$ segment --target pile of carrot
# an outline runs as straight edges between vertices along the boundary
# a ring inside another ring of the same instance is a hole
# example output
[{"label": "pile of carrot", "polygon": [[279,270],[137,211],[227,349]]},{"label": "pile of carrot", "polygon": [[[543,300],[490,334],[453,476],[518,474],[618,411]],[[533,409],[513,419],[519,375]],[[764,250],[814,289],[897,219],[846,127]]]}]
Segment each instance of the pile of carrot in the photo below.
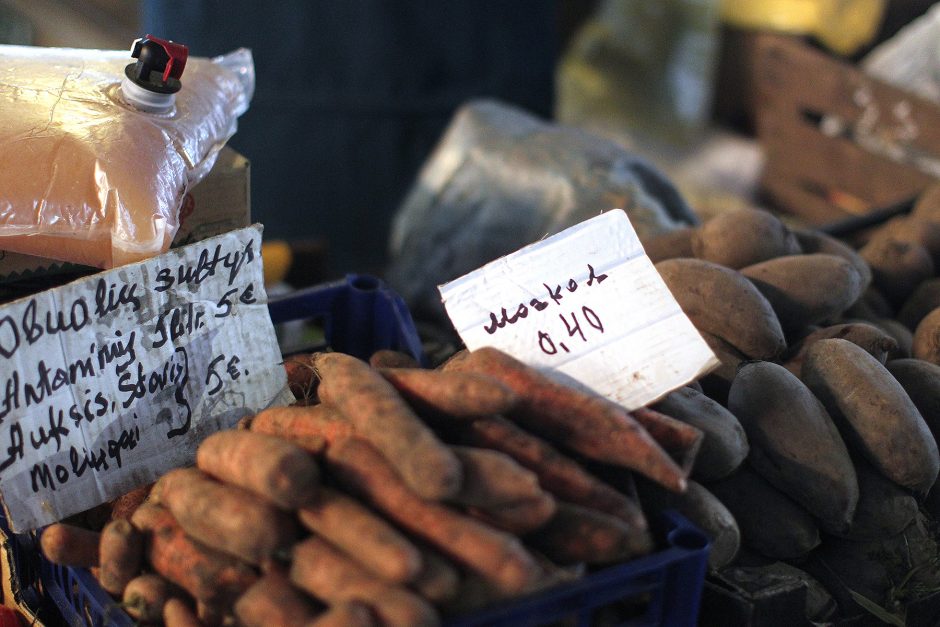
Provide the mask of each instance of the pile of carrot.
[{"label": "pile of carrot", "polygon": [[[45,529],[40,541],[47,558],[60,564],[91,568],[103,586],[139,622],[172,625],[403,625],[436,625],[444,617],[537,590],[574,577],[585,566],[611,565],[652,551],[654,542],[630,484],[630,473],[639,473],[670,490],[681,492],[702,437],[700,431],[652,411],[636,417],[598,396],[560,384],[494,349],[460,354],[436,370],[421,369],[404,355],[381,350],[367,363],[337,352],[295,356],[285,364],[292,389],[303,397],[293,406],[268,409],[241,422],[238,429],[212,434],[199,445],[195,466],[170,471],[148,490],[138,490],[115,502],[110,521],[97,531],[62,522]],[[616,489],[589,470],[594,463],[620,475]]]}]

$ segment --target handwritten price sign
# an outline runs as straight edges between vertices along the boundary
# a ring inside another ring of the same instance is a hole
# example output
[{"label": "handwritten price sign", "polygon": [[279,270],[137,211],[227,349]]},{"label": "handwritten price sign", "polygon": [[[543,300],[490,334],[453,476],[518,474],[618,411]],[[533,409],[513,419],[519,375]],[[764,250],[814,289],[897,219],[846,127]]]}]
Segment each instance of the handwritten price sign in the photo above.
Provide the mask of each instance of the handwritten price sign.
[{"label": "handwritten price sign", "polygon": [[569,377],[630,409],[642,407],[715,367],[717,359],[682,311],[646,255],[624,211],[612,210],[497,260],[439,288],[450,319],[469,350],[492,345],[535,367]]},{"label": "handwritten price sign", "polygon": [[267,312],[260,254],[261,230],[256,226],[200,242],[142,263],[129,265],[0,307],[0,486],[7,515],[16,531],[43,525],[84,510],[151,481],[169,469],[191,463],[198,443],[208,434],[233,425],[241,417],[274,404],[287,404],[290,398],[273,329]]}]

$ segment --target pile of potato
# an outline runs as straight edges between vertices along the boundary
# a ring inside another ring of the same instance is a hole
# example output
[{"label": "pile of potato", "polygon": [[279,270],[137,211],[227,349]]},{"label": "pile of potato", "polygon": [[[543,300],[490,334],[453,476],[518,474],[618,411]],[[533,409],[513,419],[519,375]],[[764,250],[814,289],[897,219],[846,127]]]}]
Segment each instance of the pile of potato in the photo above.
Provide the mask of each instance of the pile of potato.
[{"label": "pile of potato", "polygon": [[285,363],[290,384],[300,400],[295,406],[271,408],[241,422],[238,429],[212,434],[199,445],[195,467],[172,470],[148,490],[139,490],[118,500],[100,532],[66,522],[47,527],[39,539],[46,557],[60,564],[92,568],[104,589],[122,601],[130,615],[144,623],[264,626],[295,625],[436,625],[443,616],[462,613],[576,578],[588,568],[624,561],[654,550],[653,534],[637,501],[632,482],[634,473],[666,491],[682,491],[704,435],[698,429],[649,409],[631,413],[600,397],[558,383],[497,350],[460,353],[437,370],[421,369],[401,354],[380,351],[369,364],[338,352],[296,356]]},{"label": "pile of potato", "polygon": [[725,213],[698,227],[674,232],[647,242],[647,251],[677,300],[721,360],[721,366],[694,386],[677,390],[653,407],[702,429],[706,435],[689,490],[681,497],[650,489],[644,505],[677,507],[715,537],[710,563],[716,569],[734,568],[801,578],[808,584],[807,617],[816,621],[867,613],[902,622],[909,604],[940,589],[940,556],[935,525],[940,513],[938,435],[940,431],[940,277],[940,190],[923,197],[911,215],[892,220],[873,234],[859,251],[816,231],[792,230],[770,213],[749,209]]}]

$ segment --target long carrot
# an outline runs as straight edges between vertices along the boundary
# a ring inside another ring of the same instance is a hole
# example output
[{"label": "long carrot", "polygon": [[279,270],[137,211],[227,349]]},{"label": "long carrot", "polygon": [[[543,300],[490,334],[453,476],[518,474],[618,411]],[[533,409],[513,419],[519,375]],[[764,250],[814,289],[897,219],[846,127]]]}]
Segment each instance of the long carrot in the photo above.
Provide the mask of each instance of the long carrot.
[{"label": "long carrot", "polygon": [[279,552],[287,550],[299,537],[299,527],[291,516],[254,494],[236,486],[224,484],[212,479],[197,468],[182,468],[173,470],[161,477],[161,501],[170,511],[187,534],[207,546],[239,558],[251,564],[259,565]]},{"label": "long carrot", "polygon": [[134,514],[131,522],[146,536],[145,553],[147,561],[156,572],[181,587],[198,600],[214,605],[231,605],[257,578],[254,572],[246,565],[235,558],[209,548],[188,537],[169,511],[161,505],[145,503]]},{"label": "long carrot", "polygon": [[124,519],[129,519],[133,513],[148,497],[152,488],[153,483],[138,487],[112,501],[110,518],[111,520]]},{"label": "long carrot", "polygon": [[159,622],[163,614],[163,610],[166,603],[170,598],[185,596],[186,593],[160,575],[153,573],[140,574],[129,582],[124,589],[122,599],[126,611],[133,618],[142,623],[148,623]]},{"label": "long carrot", "polygon": [[399,351],[387,349],[382,349],[373,353],[369,359],[369,364],[374,368],[417,368],[420,366],[417,360],[409,354]]},{"label": "long carrot", "polygon": [[332,605],[329,609],[318,615],[314,621],[309,623],[304,627],[378,627],[368,606],[359,602],[349,601]]},{"label": "long carrot", "polygon": [[700,429],[645,406],[629,413],[677,462],[686,474],[690,473],[704,438],[704,434]]},{"label": "long carrot", "polygon": [[314,459],[303,449],[285,440],[252,431],[229,430],[215,433],[204,439],[197,450],[196,463],[200,469],[225,482],[244,488],[285,509],[295,509],[311,502],[315,498],[319,483],[319,471]]},{"label": "long carrot", "polygon": [[286,372],[289,388],[296,398],[302,401],[316,397],[316,388],[318,380],[312,366],[310,354],[298,354],[286,358],[283,363]]},{"label": "long carrot", "polygon": [[414,579],[422,569],[422,559],[419,550],[399,532],[355,499],[332,489],[322,488],[315,502],[298,511],[298,517],[303,525],[341,549],[363,566],[381,578],[396,583],[406,583]]},{"label": "long carrot", "polygon": [[348,557],[320,538],[312,536],[294,546],[290,574],[292,583],[330,604],[348,601],[362,601],[373,607],[383,624],[407,626],[416,625],[436,625],[439,621],[437,614],[431,606],[415,595],[402,588],[384,582],[369,573]]},{"label": "long carrot", "polygon": [[499,507],[523,501],[539,499],[543,494],[536,475],[518,464],[509,456],[502,452],[481,448],[454,446],[453,450],[462,464],[464,478],[461,490],[454,498],[453,502],[461,505],[475,507]]},{"label": "long carrot", "polygon": [[341,437],[348,437],[354,435],[353,425],[337,408],[328,405],[318,404],[317,405],[268,408],[255,416],[251,424],[251,431],[280,437],[288,440],[309,451],[313,442],[318,449],[316,453],[322,452],[322,444],[331,442]]},{"label": "long carrot", "polygon": [[495,583],[500,589],[513,593],[525,591],[533,585],[542,573],[533,558],[515,537],[482,524],[439,504],[421,499],[405,485],[386,460],[367,442],[353,438],[337,441],[328,449],[326,460],[331,472],[349,490],[364,499],[410,533],[422,538],[456,561],[480,573]]},{"label": "long carrot", "polygon": [[277,572],[269,572],[262,577],[243,594],[234,605],[234,613],[242,627],[293,627],[307,624],[319,615],[318,608],[308,597],[294,587],[286,576]]},{"label": "long carrot", "polygon": [[195,612],[186,602],[179,598],[169,598],[163,606],[163,620],[165,627],[205,627],[197,617]]},{"label": "long carrot", "polygon": [[494,348],[485,347],[445,364],[445,369],[486,374],[497,379],[519,395],[519,404],[510,417],[551,440],[575,451],[588,458],[633,469],[677,492],[685,490],[687,472],[683,471],[658,444],[624,409],[600,396],[560,384],[512,357]]},{"label": "long carrot", "polygon": [[510,411],[517,402],[517,394],[498,381],[482,374],[421,369],[417,368],[384,368],[379,371],[411,405],[420,411],[443,413],[453,417],[475,417]]},{"label": "long carrot", "polygon": [[648,528],[642,511],[636,502],[593,475],[575,461],[560,452],[546,441],[526,431],[510,421],[498,416],[475,420],[470,424],[447,427],[463,442],[471,445],[490,448],[504,452],[537,475],[541,486],[559,499],[608,513],[639,529]]},{"label": "long carrot", "polygon": [[534,545],[552,560],[562,564],[581,562],[592,564],[608,564],[649,553],[653,547],[651,536],[647,531],[638,532],[612,516],[571,504],[559,503],[554,518],[533,533],[526,536],[526,542]]},{"label": "long carrot", "polygon": [[312,360],[321,379],[318,390],[321,401],[337,407],[353,424],[356,434],[372,443],[389,461],[413,490],[424,498],[438,500],[452,497],[459,491],[461,483],[461,466],[456,457],[412,411],[388,382],[367,364],[351,356],[339,353],[317,353]]},{"label": "long carrot", "polygon": [[98,566],[100,533],[64,523],[57,523],[47,527],[40,536],[40,546],[47,559],[54,563],[67,566],[84,568]]},{"label": "long carrot", "polygon": [[139,574],[142,565],[144,542],[142,534],[132,526],[127,519],[119,519],[110,522],[102,530],[100,539],[99,556],[100,569],[98,579],[103,589],[113,595],[121,595],[129,582]]},{"label": "long carrot", "polygon": [[422,568],[416,577],[408,586],[414,590],[421,596],[436,604],[448,602],[457,594],[460,580],[460,576],[455,566],[441,554],[428,546],[422,544],[418,547],[421,553]]},{"label": "long carrot", "polygon": [[543,492],[536,498],[497,506],[468,508],[468,513],[477,518],[495,527],[517,535],[522,535],[540,528],[550,520],[556,512],[557,504],[553,496],[547,492]]}]

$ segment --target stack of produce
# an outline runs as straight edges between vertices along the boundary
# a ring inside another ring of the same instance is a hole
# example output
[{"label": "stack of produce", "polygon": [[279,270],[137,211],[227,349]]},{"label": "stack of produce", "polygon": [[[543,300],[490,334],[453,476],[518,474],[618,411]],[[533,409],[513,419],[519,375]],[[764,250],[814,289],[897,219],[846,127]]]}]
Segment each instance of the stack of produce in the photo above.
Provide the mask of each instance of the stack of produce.
[{"label": "stack of produce", "polygon": [[[911,216],[897,219],[876,232],[859,251],[815,231],[791,230],[769,213],[746,209],[724,214],[695,229],[686,229],[648,242],[647,249],[677,300],[721,359],[721,367],[700,382],[705,394],[686,388],[670,394],[656,408],[703,428],[705,441],[692,477],[702,482],[678,497],[652,487],[642,492],[647,505],[676,506],[716,538],[710,564],[717,568],[732,566],[759,574],[786,572],[808,582],[807,618],[819,621],[831,618],[837,605],[843,616],[867,612],[896,623],[903,620],[910,604],[940,588],[940,565],[935,520],[940,513],[940,488],[935,487],[940,463],[936,439],[940,433],[940,283],[933,264],[940,260],[940,203],[925,198]],[[715,496],[733,516],[733,521],[713,505]],[[736,555],[736,533],[746,548]]]},{"label": "stack of produce", "polygon": [[[700,430],[650,409],[631,413],[595,395],[557,383],[497,350],[460,354],[435,371],[421,369],[398,353],[379,352],[369,364],[338,352],[292,357],[285,364],[298,404],[269,409],[239,423],[240,428],[211,435],[198,448],[195,467],[174,470],[163,476],[141,503],[145,490],[128,496],[99,533],[65,523],[49,526],[40,538],[45,555],[60,564],[93,567],[103,588],[122,600],[130,614],[141,621],[181,625],[237,623],[243,625],[435,625],[442,615],[459,613],[571,579],[589,567],[621,562],[654,549],[651,531],[631,489],[633,472],[668,491],[682,491],[702,438]],[[588,469],[614,477],[616,489]]]}]

